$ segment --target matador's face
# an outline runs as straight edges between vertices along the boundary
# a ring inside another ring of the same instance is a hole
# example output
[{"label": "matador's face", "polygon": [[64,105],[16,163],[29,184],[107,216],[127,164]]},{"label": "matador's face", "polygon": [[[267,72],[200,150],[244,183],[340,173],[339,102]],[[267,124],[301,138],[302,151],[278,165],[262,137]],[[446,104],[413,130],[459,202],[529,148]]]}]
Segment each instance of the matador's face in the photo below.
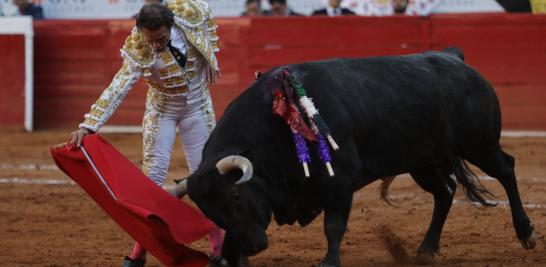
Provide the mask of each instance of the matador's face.
[{"label": "matador's face", "polygon": [[167,46],[169,42],[170,38],[170,29],[166,26],[161,26],[159,29],[155,30],[149,30],[145,28],[141,28],[140,30],[143,35],[144,41],[151,46],[154,51],[156,52],[160,52],[164,50]]}]

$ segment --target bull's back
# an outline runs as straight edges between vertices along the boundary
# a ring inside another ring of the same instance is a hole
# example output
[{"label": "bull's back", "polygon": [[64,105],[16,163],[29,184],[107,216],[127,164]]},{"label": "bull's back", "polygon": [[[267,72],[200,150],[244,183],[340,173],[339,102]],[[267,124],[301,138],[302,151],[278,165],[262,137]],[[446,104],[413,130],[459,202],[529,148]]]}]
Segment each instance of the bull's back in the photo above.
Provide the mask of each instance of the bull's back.
[{"label": "bull's back", "polygon": [[434,52],[415,55],[361,59],[339,59],[301,64],[292,67],[322,115],[333,130],[334,136],[356,146],[358,156],[362,159],[364,167],[370,174],[380,176],[406,172],[411,167],[433,161],[457,150],[461,139],[470,132],[481,134],[484,126],[490,131],[499,132],[498,107],[494,93],[488,83],[476,72],[453,54]]}]

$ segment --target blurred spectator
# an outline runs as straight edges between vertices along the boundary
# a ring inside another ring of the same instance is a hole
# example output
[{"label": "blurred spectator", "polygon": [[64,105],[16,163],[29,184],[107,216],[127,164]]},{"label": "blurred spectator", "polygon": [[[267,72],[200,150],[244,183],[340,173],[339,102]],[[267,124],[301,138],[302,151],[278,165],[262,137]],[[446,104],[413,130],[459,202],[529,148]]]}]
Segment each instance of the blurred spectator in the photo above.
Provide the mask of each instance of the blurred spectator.
[{"label": "blurred spectator", "polygon": [[[153,4],[163,4],[163,0],[145,0],[144,3],[144,5]],[[136,19],[138,14],[136,14],[131,18]]]},{"label": "blurred spectator", "polygon": [[18,13],[18,8],[15,6],[9,1],[4,1],[0,0],[0,17],[3,16],[16,16],[20,13]]},{"label": "blurred spectator", "polygon": [[411,15],[428,16],[443,0],[344,0],[344,6],[348,6],[359,15],[370,16],[385,16],[401,14],[406,15]]},{"label": "blurred spectator", "polygon": [[546,14],[546,0],[530,0],[533,14]]},{"label": "blurred spectator", "polygon": [[408,0],[407,8],[405,12],[405,15],[423,16],[427,16],[431,14],[434,9],[443,1],[439,0],[410,0],[409,2]]},{"label": "blurred spectator", "polygon": [[348,15],[355,15],[355,13],[350,10],[349,9],[340,7],[340,5],[343,0],[328,0],[328,4],[327,4],[326,8],[315,10],[312,14],[313,16],[320,15],[326,15],[331,17],[335,16]]},{"label": "blurred spectator", "polygon": [[251,17],[256,16],[260,16],[264,15],[264,13],[261,7],[261,0],[247,0],[245,6],[245,11],[240,15],[243,16],[249,16]]},{"label": "blurred spectator", "polygon": [[163,1],[161,0],[145,0],[145,4],[162,4]]},{"label": "blurred spectator", "polygon": [[36,20],[43,20],[44,18],[43,11],[42,7],[34,5],[34,4],[29,2],[29,0],[14,0],[14,4],[18,7],[20,15],[26,15],[31,16]]},{"label": "blurred spectator", "polygon": [[392,0],[391,4],[393,9],[394,15],[405,15],[409,2],[409,0]]},{"label": "blurred spectator", "polygon": [[287,4],[286,0],[269,0],[269,4],[271,5],[271,16],[302,16],[302,15],[291,10],[287,5]]},{"label": "blurred spectator", "polygon": [[531,4],[529,0],[496,0],[506,11],[507,12],[531,12]]}]

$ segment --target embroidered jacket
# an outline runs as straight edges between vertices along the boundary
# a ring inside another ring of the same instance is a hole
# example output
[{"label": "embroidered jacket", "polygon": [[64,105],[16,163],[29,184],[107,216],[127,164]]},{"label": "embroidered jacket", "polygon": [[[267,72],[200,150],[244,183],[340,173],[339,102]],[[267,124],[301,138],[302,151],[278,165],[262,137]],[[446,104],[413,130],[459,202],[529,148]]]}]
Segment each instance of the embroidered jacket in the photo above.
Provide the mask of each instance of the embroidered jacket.
[{"label": "embroidered jacket", "polygon": [[208,64],[215,71],[219,70],[218,64],[215,53],[219,51],[218,46],[218,37],[216,33],[216,26],[210,8],[204,0],[172,0],[167,2],[169,8],[174,14],[175,24],[172,31],[181,31],[185,37],[185,42],[187,49],[187,62],[185,67],[181,67],[176,61],[171,53],[167,49],[156,54],[149,45],[145,43],[142,35],[135,27],[126,39],[121,51],[123,59],[123,65],[113,79],[111,83],[104,91],[96,103],[92,105],[89,113],[85,115],[85,121],[78,126],[96,132],[112,115],[128,92],[138,80],[142,76],[151,89],[163,94],[173,96],[186,94],[189,86],[199,76],[198,72],[203,70],[204,64]]}]

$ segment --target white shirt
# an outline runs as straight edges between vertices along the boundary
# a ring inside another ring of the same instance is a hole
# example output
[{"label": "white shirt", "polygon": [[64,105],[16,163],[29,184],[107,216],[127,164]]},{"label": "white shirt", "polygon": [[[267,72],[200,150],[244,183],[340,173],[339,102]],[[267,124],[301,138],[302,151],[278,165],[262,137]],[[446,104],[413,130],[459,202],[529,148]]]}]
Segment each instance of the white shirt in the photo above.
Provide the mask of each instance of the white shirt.
[{"label": "white shirt", "polygon": [[185,34],[182,31],[182,30],[175,26],[174,25],[171,29],[171,34],[170,38],[171,42],[171,45],[179,50],[183,55],[187,55],[187,51]]},{"label": "white shirt", "polygon": [[342,11],[340,7],[334,9],[334,8],[328,5],[326,8],[328,16],[332,17],[335,16],[340,16],[342,15]]}]

